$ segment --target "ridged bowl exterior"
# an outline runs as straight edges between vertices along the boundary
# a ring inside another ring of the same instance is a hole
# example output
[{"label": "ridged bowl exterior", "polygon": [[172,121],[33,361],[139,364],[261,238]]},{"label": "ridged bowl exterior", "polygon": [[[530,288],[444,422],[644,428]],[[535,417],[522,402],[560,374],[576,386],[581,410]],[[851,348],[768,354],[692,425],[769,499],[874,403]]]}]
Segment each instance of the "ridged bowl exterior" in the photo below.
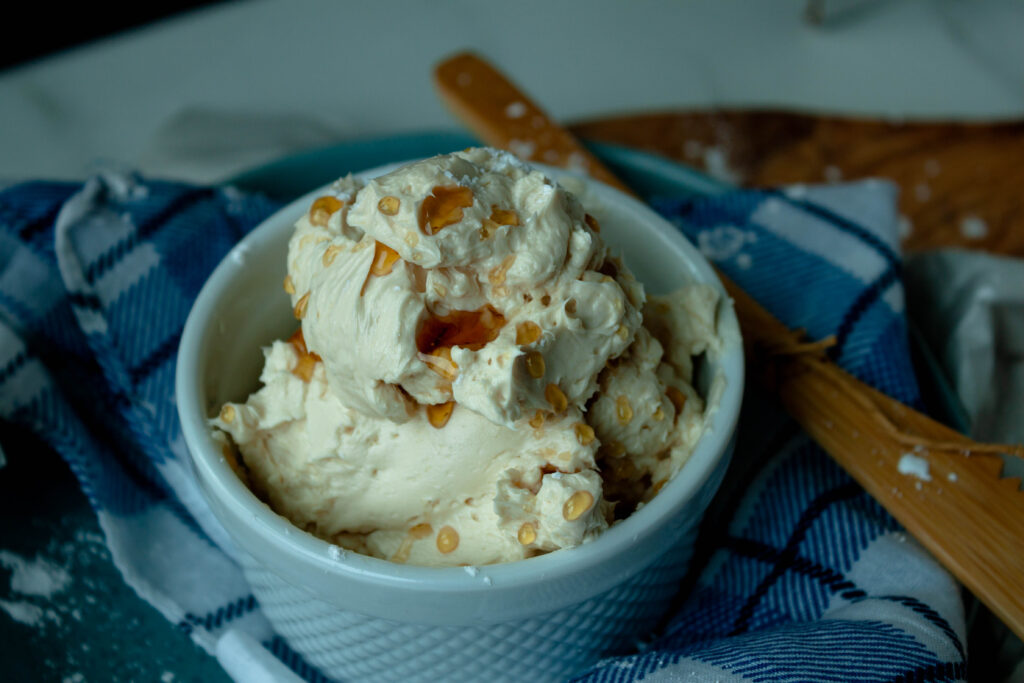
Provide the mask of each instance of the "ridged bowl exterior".
[{"label": "ridged bowl exterior", "polygon": [[586,668],[603,655],[632,650],[637,641],[653,631],[669,607],[692,558],[701,516],[722,480],[731,455],[731,447],[698,495],[683,510],[682,536],[658,558],[623,557],[620,561],[634,571],[629,578],[603,593],[554,612],[502,623],[443,626],[377,618],[341,609],[284,580],[247,554],[242,567],[266,616],[294,650],[328,677],[346,681],[561,681]]}]

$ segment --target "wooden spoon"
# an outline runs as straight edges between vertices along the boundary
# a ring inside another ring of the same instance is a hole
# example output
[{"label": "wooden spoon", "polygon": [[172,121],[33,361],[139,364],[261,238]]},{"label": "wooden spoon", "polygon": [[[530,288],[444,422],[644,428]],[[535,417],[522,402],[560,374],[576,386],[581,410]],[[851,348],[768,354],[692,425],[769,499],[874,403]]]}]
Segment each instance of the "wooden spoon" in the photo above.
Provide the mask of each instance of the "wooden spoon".
[{"label": "wooden spoon", "polygon": [[[948,569],[1019,636],[1024,638],[1024,496],[1016,479],[1001,479],[1002,463],[999,453],[1024,454],[1022,447],[978,443],[862,383],[831,362],[823,352],[828,342],[807,343],[800,332],[791,331],[724,275],[719,273],[739,315],[749,366],[775,389],[787,410],[810,435]],[[565,129],[553,121],[525,94],[489,64],[474,54],[463,53],[443,61],[435,70],[436,84],[443,100],[486,144],[510,150],[527,160],[578,169],[621,190],[630,191]],[[900,464],[919,464],[927,463],[927,479],[900,472]]]}]

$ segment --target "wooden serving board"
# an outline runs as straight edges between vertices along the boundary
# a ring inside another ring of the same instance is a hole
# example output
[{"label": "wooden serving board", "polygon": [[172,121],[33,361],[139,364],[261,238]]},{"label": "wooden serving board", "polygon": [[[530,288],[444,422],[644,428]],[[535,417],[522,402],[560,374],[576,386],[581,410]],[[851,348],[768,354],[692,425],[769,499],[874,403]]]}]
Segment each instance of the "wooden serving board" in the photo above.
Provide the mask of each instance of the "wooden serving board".
[{"label": "wooden serving board", "polygon": [[904,247],[909,250],[957,246],[1024,258],[1024,122],[989,124],[903,123],[754,110],[707,112],[676,112],[632,115],[578,123],[571,128],[579,137],[651,151],[720,176],[725,171],[731,180],[749,187],[871,178],[889,178],[901,187],[900,211],[906,218]]}]

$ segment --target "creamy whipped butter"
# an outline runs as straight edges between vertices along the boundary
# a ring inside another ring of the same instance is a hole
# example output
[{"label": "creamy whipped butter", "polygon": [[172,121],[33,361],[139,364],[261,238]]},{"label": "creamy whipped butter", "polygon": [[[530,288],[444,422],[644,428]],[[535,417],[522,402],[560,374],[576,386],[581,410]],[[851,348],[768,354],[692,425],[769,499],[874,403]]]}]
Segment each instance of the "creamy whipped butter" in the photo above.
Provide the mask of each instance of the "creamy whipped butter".
[{"label": "creamy whipped butter", "polygon": [[285,286],[300,326],[291,339],[267,347],[261,389],[242,404],[228,403],[211,423],[229,436],[241,455],[241,471],[253,489],[293,523],[343,547],[395,561],[432,565],[484,564],[518,559],[586,542],[654,495],[685,461],[705,426],[705,403],[692,387],[692,358],[721,344],[716,325],[718,294],[706,285],[692,285],[665,297],[646,297],[642,286],[601,240],[599,222],[563,187],[505,153],[489,149],[474,149],[417,162],[366,182],[350,177],[337,181],[297,223],[289,245]]}]

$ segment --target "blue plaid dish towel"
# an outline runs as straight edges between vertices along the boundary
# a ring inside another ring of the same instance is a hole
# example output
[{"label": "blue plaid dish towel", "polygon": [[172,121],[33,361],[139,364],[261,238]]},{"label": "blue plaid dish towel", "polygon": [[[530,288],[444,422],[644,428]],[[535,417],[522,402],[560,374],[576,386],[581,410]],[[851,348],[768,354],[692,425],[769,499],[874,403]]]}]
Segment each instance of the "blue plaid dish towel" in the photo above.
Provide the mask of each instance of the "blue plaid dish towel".
[{"label": "blue plaid dish towel", "polygon": [[[31,182],[0,189],[0,418],[38,433],[67,461],[95,510],[115,563],[136,592],[220,661],[235,680],[326,680],[274,634],[232,557],[235,550],[205,505],[190,472],[172,395],[175,355],[185,318],[206,276],[240,238],[280,206],[272,200],[226,187],[198,187],[108,172],[83,184]],[[958,586],[880,507],[789,420],[772,400],[751,387],[745,400],[734,464],[704,523],[696,564],[662,628],[638,645],[634,654],[605,659],[579,677],[587,681],[957,681],[966,679],[965,622]],[[835,334],[834,359],[858,377],[912,406],[921,402],[909,357],[893,186],[879,180],[837,185],[734,191],[698,198],[655,200],[652,204],[724,271],[791,327],[805,328],[812,340]]]}]

